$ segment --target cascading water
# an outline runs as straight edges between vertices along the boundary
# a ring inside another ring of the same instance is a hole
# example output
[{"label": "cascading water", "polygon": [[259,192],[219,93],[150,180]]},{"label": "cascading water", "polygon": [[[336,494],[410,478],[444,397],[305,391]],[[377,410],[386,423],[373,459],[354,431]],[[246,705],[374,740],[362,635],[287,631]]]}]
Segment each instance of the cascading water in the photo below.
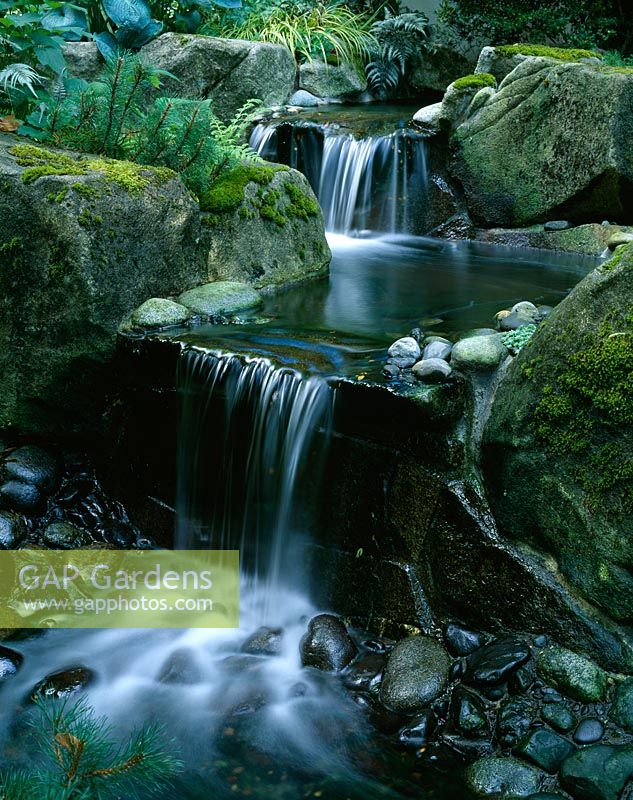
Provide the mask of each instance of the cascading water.
[{"label": "cascading water", "polygon": [[386,136],[373,136],[357,139],[350,135],[329,134],[327,127],[323,132],[313,126],[266,125],[260,124],[253,129],[250,141],[252,147],[264,158],[285,163],[304,172],[312,184],[324,212],[326,228],[330,232],[347,234],[369,230],[382,233],[413,233],[426,203],[428,188],[425,139],[405,128]]},{"label": "cascading water", "polygon": [[277,369],[263,359],[244,361],[233,355],[214,356],[205,352],[190,350],[183,353],[180,366],[181,397],[176,546],[181,549],[240,549],[245,590],[258,589],[264,599],[262,624],[277,613],[280,589],[301,591],[302,577],[297,565],[301,563],[302,531],[308,530],[310,510],[314,505],[322,465],[330,434],[333,392],[324,380],[315,376],[305,380],[293,370]]}]

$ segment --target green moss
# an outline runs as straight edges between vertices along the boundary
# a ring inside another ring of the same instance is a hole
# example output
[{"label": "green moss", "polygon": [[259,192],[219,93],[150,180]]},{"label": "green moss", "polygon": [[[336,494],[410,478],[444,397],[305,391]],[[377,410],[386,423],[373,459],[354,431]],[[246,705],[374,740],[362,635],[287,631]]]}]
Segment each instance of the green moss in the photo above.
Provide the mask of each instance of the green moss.
[{"label": "green moss", "polygon": [[625,255],[629,252],[629,247],[626,245],[619,245],[616,249],[612,257],[605,262],[604,263],[601,268],[603,272],[609,272],[621,264]]},{"label": "green moss", "polygon": [[235,212],[243,201],[246,188],[249,183],[254,183],[264,186],[270,185],[275,173],[286,168],[265,166],[242,165],[223,174],[200,199],[200,205],[203,210],[218,214]]},{"label": "green moss", "polygon": [[78,194],[86,199],[97,199],[102,196],[102,192],[95,187],[85,183],[81,183],[77,182],[72,185],[72,190]]},{"label": "green moss", "polygon": [[[42,177],[53,176],[87,175],[93,172],[102,172],[107,183],[114,184],[131,194],[139,194],[151,184],[161,184],[174,177],[175,173],[167,168],[154,168],[128,162],[109,159],[92,159],[81,157],[75,158],[67,154],[52,151],[32,145],[15,145],[10,152],[15,156],[20,166],[25,167],[21,180],[26,184],[30,184]],[[73,184],[74,188],[81,184]]]},{"label": "green moss", "polygon": [[273,222],[282,227],[288,222],[288,218],[284,212],[279,209],[279,203],[281,199],[281,193],[276,190],[271,190],[262,194],[259,209],[262,219]]},{"label": "green moss", "polygon": [[551,453],[559,457],[573,455],[577,479],[586,493],[588,508],[593,509],[609,507],[630,513],[633,509],[633,455],[622,442],[621,429],[633,425],[633,308],[629,313],[611,312],[604,319],[597,335],[587,336],[580,347],[568,357],[565,367],[555,378],[545,385],[534,415],[535,432]]},{"label": "green moss", "polygon": [[454,88],[458,90],[477,89],[496,86],[497,80],[492,74],[486,73],[480,73],[478,74],[471,74],[458,79],[452,84]]},{"label": "green moss", "polygon": [[529,44],[499,45],[495,49],[498,54],[508,57],[517,55],[545,57],[567,62],[577,62],[589,58],[601,58],[601,54],[597,52],[588,50],[580,49],[551,47],[542,45]]},{"label": "green moss", "polygon": [[13,255],[20,250],[21,250],[23,242],[22,238],[18,236],[14,236],[9,240],[0,244],[0,255],[5,257],[9,257]]},{"label": "green moss", "polygon": [[67,187],[63,187],[58,193],[52,192],[47,194],[47,201],[59,204],[62,203],[66,196],[68,191]]},{"label": "green moss", "polygon": [[315,199],[305,192],[296,184],[288,183],[285,190],[287,195],[290,200],[290,205],[286,208],[285,212],[288,216],[302,219],[307,221],[311,217],[319,215],[319,206]]}]

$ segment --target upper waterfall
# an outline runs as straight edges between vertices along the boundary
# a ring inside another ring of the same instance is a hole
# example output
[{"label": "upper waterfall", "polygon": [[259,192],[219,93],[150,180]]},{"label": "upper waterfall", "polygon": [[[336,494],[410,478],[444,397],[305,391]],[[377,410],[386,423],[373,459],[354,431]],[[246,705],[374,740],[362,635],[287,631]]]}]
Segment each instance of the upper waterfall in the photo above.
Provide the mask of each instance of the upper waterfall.
[{"label": "upper waterfall", "polygon": [[350,134],[331,133],[327,127],[282,124],[256,125],[249,142],[259,155],[269,160],[285,163],[304,172],[316,193],[324,213],[326,230],[347,235],[369,231],[380,233],[416,233],[416,222],[426,205],[428,189],[426,149],[424,138],[407,129],[400,129],[390,134],[357,139]]}]

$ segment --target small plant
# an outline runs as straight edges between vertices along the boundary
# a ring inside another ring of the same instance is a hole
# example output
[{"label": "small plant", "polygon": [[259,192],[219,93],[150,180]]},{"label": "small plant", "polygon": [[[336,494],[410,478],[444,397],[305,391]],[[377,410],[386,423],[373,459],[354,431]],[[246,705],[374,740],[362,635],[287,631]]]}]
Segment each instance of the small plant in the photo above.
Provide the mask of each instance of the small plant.
[{"label": "small plant", "polygon": [[384,19],[373,23],[372,32],[379,46],[366,68],[367,78],[373,90],[383,95],[396,90],[410,62],[424,44],[428,35],[428,18],[422,12],[408,12],[395,15],[386,10]]},{"label": "small plant", "polygon": [[335,0],[275,0],[268,2],[261,0],[249,0],[241,13],[234,15],[210,15],[202,30],[206,33],[231,38],[265,41],[285,46],[301,62],[311,61],[317,57],[324,61],[356,63],[364,62],[376,44],[371,28],[374,17],[366,13],[353,11],[344,4]]},{"label": "small plant", "polygon": [[157,726],[145,726],[123,744],[117,744],[113,736],[113,731],[105,718],[97,718],[93,710],[84,699],[74,702],[68,700],[53,701],[39,697],[36,701],[36,709],[30,720],[30,733],[34,745],[33,766],[25,770],[12,770],[0,775],[1,800],[116,800],[122,797],[136,798],[142,793],[150,796],[167,786],[182,764],[173,754],[173,742],[162,743],[163,735]]},{"label": "small plant", "polygon": [[533,336],[537,329],[537,325],[527,325],[519,327],[515,330],[503,334],[502,339],[504,345],[515,354],[521,350]]},{"label": "small plant", "polygon": [[611,50],[603,53],[603,60],[605,65],[615,67],[633,67],[633,56],[624,57],[618,50]]}]

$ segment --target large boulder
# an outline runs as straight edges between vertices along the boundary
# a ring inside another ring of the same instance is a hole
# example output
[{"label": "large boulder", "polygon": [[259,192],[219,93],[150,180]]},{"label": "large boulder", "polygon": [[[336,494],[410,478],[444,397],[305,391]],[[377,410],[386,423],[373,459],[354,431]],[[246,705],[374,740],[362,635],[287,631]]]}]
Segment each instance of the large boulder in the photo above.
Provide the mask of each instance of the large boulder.
[{"label": "large boulder", "polygon": [[502,82],[497,93],[490,92],[471,108],[468,118],[456,127],[453,137],[454,157],[452,168],[465,190],[470,210],[477,220],[487,225],[522,225],[549,218],[588,221],[607,218],[623,220],[633,194],[633,159],[629,148],[633,133],[633,74],[598,64],[563,62],[541,57],[529,57],[522,60]]},{"label": "large boulder", "polygon": [[113,352],[117,328],[124,317],[149,297],[174,294],[207,280],[206,260],[198,245],[201,229],[199,208],[178,177],[171,171],[39,148],[4,135],[0,139],[0,262],[0,426],[41,433],[82,431],[96,427],[108,379],[106,367]]},{"label": "large boulder", "polygon": [[526,543],[554,559],[563,577],[589,602],[623,625],[633,622],[633,538],[630,533],[633,522],[633,406],[631,387],[633,371],[633,245],[619,248],[613,258],[587,276],[551,314],[512,363],[498,389],[483,439],[483,460],[489,498],[502,532],[515,541]]},{"label": "large boulder", "polygon": [[327,274],[331,255],[325,236],[322,212],[307,180],[301,173],[282,167],[246,167],[238,168],[218,181],[202,202],[205,209],[203,239],[208,255],[209,279],[214,280],[247,282],[258,288],[284,284]]},{"label": "large boulder", "polygon": [[406,81],[408,86],[417,93],[425,92],[430,90],[443,92],[450,83],[472,71],[472,65],[464,55],[447,46],[435,43],[432,48],[419,48],[413,60],[411,67],[407,70]]},{"label": "large boulder", "polygon": [[[143,50],[144,57],[155,66],[170,73],[174,78],[162,77],[162,93],[193,99],[212,99],[215,112],[220,117],[227,120],[250,99],[259,99],[266,108],[284,104],[293,91],[296,67],[293,57],[285,47],[267,43],[171,33],[166,33],[146,45]],[[94,43],[69,43],[64,49],[70,75],[93,81],[101,67]]]},{"label": "large boulder", "polygon": [[351,64],[331,65],[321,61],[313,61],[301,65],[299,73],[299,88],[321,98],[338,99],[352,98],[362,93],[367,87],[367,80],[363,71]]}]

